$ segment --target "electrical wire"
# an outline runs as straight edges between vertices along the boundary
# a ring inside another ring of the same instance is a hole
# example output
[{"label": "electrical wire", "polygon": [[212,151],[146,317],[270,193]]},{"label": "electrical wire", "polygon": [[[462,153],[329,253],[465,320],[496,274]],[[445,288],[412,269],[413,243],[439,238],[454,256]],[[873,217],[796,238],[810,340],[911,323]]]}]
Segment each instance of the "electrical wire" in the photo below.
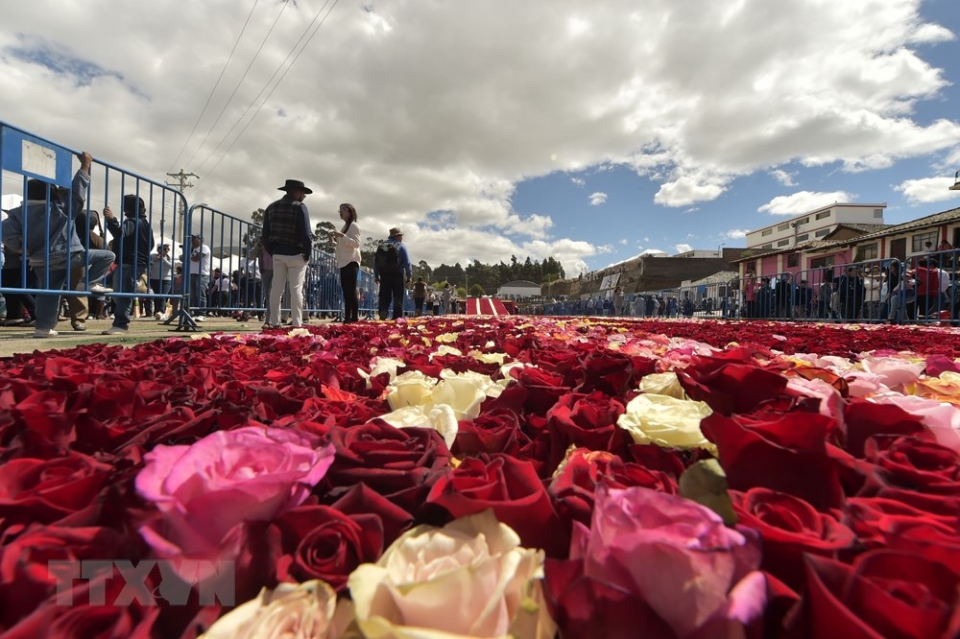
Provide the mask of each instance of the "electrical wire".
[{"label": "electrical wire", "polygon": [[[200,144],[187,162],[188,166],[192,162],[204,145],[210,134],[214,130],[229,106],[236,94],[243,81],[247,76],[249,72],[263,48],[267,40],[272,33],[282,15],[289,3],[285,1],[269,30],[261,42],[259,47],[239,80],[233,90],[229,98],[221,109],[214,123],[209,129]],[[229,130],[232,131],[233,127]],[[219,148],[220,144],[216,147]]]},{"label": "electrical wire", "polygon": [[246,30],[255,9],[258,4],[259,0],[254,0],[253,5],[226,61],[213,88],[212,89],[201,112],[196,121],[191,132],[182,147],[170,171],[174,171],[189,143],[192,139],[202,119],[205,114],[214,94],[219,86],[224,74],[230,63],[242,37]]},{"label": "electrical wire", "polygon": [[[243,119],[260,97],[293,54],[299,47],[301,47],[276,83],[238,134],[233,140],[210,170],[206,172],[207,178],[212,174],[246,130],[283,80],[286,75],[337,5],[340,0],[334,0],[332,5],[323,18],[314,28],[313,26],[331,0],[327,0],[318,12],[311,23],[280,65],[258,94],[240,117],[221,142],[225,141],[232,131]],[[200,164],[201,168],[216,153],[220,145]],[[313,30],[305,42],[300,46],[312,26]]]}]

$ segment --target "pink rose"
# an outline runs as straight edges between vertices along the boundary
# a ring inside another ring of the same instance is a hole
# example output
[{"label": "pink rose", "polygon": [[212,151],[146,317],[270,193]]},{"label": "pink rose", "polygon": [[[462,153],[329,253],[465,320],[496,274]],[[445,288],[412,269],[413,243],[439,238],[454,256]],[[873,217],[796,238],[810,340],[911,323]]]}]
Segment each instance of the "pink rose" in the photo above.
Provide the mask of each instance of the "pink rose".
[{"label": "pink rose", "polygon": [[[140,527],[141,534],[157,555],[164,559],[231,560],[237,556],[245,540],[245,524],[271,520],[302,503],[333,462],[334,446],[315,448],[318,437],[300,431],[260,427],[248,427],[230,431],[218,431],[189,446],[157,446],[144,457],[146,466],[136,477],[137,492],[146,500],[152,502],[161,513],[159,521]],[[204,578],[200,575],[191,575],[189,580]]]},{"label": "pink rose", "polygon": [[[601,485],[597,488],[595,508],[590,530],[575,522],[570,561],[546,561],[546,592],[562,636],[625,636],[622,628],[616,628],[617,619],[632,619],[629,636],[667,636],[707,638],[729,636],[762,616],[766,603],[767,580],[758,569],[761,557],[756,531],[727,528],[717,514],[689,500],[640,487],[616,489]],[[602,609],[602,618],[592,613]]]}]

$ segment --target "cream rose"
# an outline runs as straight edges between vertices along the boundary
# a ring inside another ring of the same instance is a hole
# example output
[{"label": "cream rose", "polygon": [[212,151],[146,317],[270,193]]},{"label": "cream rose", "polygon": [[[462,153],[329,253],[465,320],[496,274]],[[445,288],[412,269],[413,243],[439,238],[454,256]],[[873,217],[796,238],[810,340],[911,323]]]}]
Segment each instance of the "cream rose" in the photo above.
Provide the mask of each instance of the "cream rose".
[{"label": "cream rose", "polygon": [[513,530],[497,521],[491,510],[451,522],[443,528],[420,526],[399,537],[376,564],[363,564],[350,575],[348,583],[355,607],[357,623],[365,636],[380,639],[454,639],[462,637],[533,639],[553,639],[556,629],[543,603],[541,586],[544,556],[542,550],[519,548],[519,538]]},{"label": "cream rose", "polygon": [[406,428],[410,427],[431,428],[437,431],[443,439],[448,448],[452,448],[458,432],[458,421],[452,407],[444,405],[422,405],[403,407],[381,416],[382,420],[397,428]]},{"label": "cream rose", "polygon": [[349,637],[359,637],[359,633],[348,633],[347,628],[353,620],[352,605],[345,599],[338,607],[336,594],[326,582],[316,580],[300,584],[281,583],[274,591],[263,589],[258,597],[238,607],[216,621],[200,639],[345,639]]},{"label": "cream rose", "polygon": [[392,381],[388,390],[387,399],[391,409],[395,410],[408,406],[415,406],[427,403],[438,381],[418,371],[409,371],[398,376]]},{"label": "cream rose", "polygon": [[650,394],[641,394],[627,404],[625,413],[618,418],[618,425],[629,432],[636,443],[645,444],[653,443],[661,446],[685,449],[694,448],[702,448],[715,452],[715,446],[705,438],[700,429],[701,420],[713,413],[706,403],[690,400],[681,400],[666,395]]},{"label": "cream rose", "polygon": [[677,399],[684,400],[689,399],[680,383],[678,378],[675,372],[670,372],[647,374],[640,381],[640,390],[648,394],[656,394],[669,396]]}]

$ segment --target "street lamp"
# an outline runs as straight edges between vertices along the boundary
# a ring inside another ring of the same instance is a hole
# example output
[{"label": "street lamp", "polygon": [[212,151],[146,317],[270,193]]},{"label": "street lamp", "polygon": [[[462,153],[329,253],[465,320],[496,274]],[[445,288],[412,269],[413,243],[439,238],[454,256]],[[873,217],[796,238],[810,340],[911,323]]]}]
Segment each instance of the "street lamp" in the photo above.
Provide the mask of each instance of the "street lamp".
[{"label": "street lamp", "polygon": [[955,175],[955,183],[950,188],[949,186],[949,190],[960,191],[960,171],[957,171]]}]

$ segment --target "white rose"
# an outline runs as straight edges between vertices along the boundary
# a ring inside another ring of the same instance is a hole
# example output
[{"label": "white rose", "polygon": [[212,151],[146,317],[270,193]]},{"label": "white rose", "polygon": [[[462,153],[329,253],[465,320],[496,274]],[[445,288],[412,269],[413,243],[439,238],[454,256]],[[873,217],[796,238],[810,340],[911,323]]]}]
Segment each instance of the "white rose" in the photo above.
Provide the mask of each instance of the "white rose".
[{"label": "white rose", "polygon": [[417,427],[434,429],[441,435],[448,448],[452,447],[458,432],[458,420],[451,407],[444,405],[422,405],[403,407],[381,416],[382,420],[397,428]]},{"label": "white rose", "polygon": [[437,382],[434,378],[429,377],[418,371],[409,371],[397,377],[391,383],[388,391],[387,400],[392,410],[404,407],[421,405],[427,402]]},{"label": "white rose", "polygon": [[683,400],[689,399],[680,383],[676,373],[672,372],[647,374],[640,381],[640,390],[646,393],[664,395]]},{"label": "white rose", "polygon": [[543,551],[519,547],[519,538],[513,530],[497,521],[491,510],[459,519],[440,529],[422,525],[406,533],[391,545],[376,564],[362,564],[350,575],[348,583],[355,607],[357,623],[365,636],[380,639],[451,639],[466,637],[533,639],[553,639],[556,629],[542,600]]},{"label": "white rose", "polygon": [[346,635],[347,628],[353,620],[352,605],[345,599],[338,607],[336,594],[330,586],[323,581],[315,580],[301,584],[282,583],[274,590],[263,589],[258,597],[241,605],[216,621],[199,639],[335,639],[356,634]]},{"label": "white rose", "polygon": [[618,420],[618,425],[628,431],[636,443],[645,444],[653,443],[661,446],[685,449],[694,448],[702,448],[715,452],[715,446],[704,437],[700,429],[701,420],[713,413],[706,403],[690,400],[681,400],[664,395],[650,394],[643,394],[636,397],[627,404],[626,411]]}]

